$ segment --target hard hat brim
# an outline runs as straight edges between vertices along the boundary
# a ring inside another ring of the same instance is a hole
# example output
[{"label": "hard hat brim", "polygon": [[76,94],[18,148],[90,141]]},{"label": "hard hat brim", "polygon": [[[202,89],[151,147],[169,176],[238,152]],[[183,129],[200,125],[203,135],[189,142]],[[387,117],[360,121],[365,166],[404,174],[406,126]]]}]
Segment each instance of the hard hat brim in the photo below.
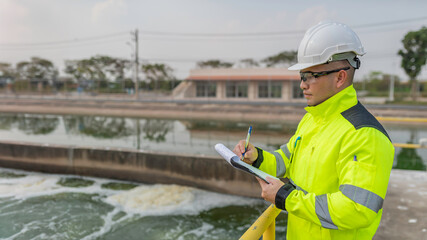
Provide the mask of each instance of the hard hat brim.
[{"label": "hard hat brim", "polygon": [[296,63],[298,64],[293,65],[288,68],[288,70],[300,70],[314,66],[319,65],[321,64],[305,63]]}]

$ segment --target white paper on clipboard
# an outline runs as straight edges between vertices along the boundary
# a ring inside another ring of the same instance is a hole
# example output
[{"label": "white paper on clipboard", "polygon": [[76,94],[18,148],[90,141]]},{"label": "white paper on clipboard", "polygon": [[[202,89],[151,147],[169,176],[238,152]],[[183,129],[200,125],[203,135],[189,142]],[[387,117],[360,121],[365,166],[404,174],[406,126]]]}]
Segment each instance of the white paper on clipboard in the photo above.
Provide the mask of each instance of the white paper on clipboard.
[{"label": "white paper on clipboard", "polygon": [[220,143],[219,143],[215,145],[215,149],[229,164],[238,169],[246,172],[258,177],[262,179],[267,183],[269,183],[266,178],[267,176],[274,179],[279,179],[277,178],[272,176],[246,163],[239,159],[239,157],[229,149],[227,147]]}]

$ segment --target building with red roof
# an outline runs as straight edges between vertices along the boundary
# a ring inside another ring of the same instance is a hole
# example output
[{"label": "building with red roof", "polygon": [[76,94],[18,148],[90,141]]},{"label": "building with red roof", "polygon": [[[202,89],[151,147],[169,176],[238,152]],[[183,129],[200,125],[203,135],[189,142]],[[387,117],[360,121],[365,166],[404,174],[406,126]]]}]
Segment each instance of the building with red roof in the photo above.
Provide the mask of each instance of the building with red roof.
[{"label": "building with red roof", "polygon": [[302,97],[302,92],[300,88],[300,77],[297,71],[290,71],[284,68],[214,68],[210,69],[195,69],[190,71],[190,75],[174,90],[173,94],[175,98],[200,98],[227,99],[268,100],[301,101]]}]

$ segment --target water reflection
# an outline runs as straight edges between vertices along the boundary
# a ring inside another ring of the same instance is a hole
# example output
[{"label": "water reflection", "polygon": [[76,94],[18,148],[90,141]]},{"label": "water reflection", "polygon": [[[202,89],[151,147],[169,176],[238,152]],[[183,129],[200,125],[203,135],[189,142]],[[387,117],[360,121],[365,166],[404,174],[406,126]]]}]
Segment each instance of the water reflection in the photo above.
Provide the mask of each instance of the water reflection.
[{"label": "water reflection", "polygon": [[[421,156],[417,153],[417,149],[406,148],[402,148],[396,157],[396,161],[397,161],[394,167],[395,168],[400,169],[421,170],[426,170],[426,166]],[[410,132],[410,140],[406,143],[417,143],[416,140],[418,139],[417,134],[418,136],[418,132],[413,129],[412,129],[408,132]]]},{"label": "water reflection", "polygon": [[0,129],[8,130],[13,128],[17,128],[27,134],[41,135],[45,135],[51,133],[58,127],[59,121],[58,117],[54,116],[44,115],[2,115],[0,119]]},{"label": "water reflection", "polygon": [[[183,122],[188,130],[203,130],[208,131],[206,130],[212,131],[210,130],[220,131],[222,130],[234,132],[234,131],[241,132],[242,130],[247,131],[249,124],[240,122],[232,122],[210,121],[183,121]],[[259,123],[254,124],[250,124],[255,126],[253,130],[262,133],[268,132],[270,134],[287,134],[292,133],[296,131],[296,124],[279,124]]]},{"label": "water reflection", "polygon": [[143,133],[144,131],[144,139],[148,139],[149,141],[153,141],[158,143],[161,142],[165,142],[166,140],[166,134],[170,131],[172,130],[172,121],[168,120],[148,119],[147,119],[143,125],[142,128]]},{"label": "water reflection", "polygon": [[[199,155],[218,156],[213,147],[218,141],[231,148],[240,140],[246,137],[248,127],[252,124],[253,128],[251,140],[253,144],[269,151],[276,150],[290,138],[296,129],[297,125],[293,123],[273,124],[265,124],[241,122],[212,121],[208,120],[204,121],[148,119],[94,116],[67,116],[23,114],[0,114],[0,141],[18,141],[33,142],[45,144],[61,144],[91,147],[113,147],[135,149],[158,152]],[[418,143],[420,138],[427,138],[427,126],[413,125],[384,125],[394,143]],[[396,148],[394,168],[426,170],[427,149],[404,149]]]},{"label": "water reflection", "polygon": [[115,138],[130,136],[132,133],[131,129],[126,124],[125,118],[117,118],[94,116],[64,116],[63,118],[65,127],[68,132],[72,134],[82,134],[95,137],[96,138],[104,138],[108,139]]},{"label": "water reflection", "polygon": [[397,155],[397,162],[394,168],[400,169],[421,170],[426,170],[426,166],[423,161],[423,160],[419,154],[418,156],[416,149],[403,148]]},{"label": "water reflection", "polygon": [[18,118],[18,115],[0,115],[0,129],[10,130],[12,128],[12,124],[16,123]]}]

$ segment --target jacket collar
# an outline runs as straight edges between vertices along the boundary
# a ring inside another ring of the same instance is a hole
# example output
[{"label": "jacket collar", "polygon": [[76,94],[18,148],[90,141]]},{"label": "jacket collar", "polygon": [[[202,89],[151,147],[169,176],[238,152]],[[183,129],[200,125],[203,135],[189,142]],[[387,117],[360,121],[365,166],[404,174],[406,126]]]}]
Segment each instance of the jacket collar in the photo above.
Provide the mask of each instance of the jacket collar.
[{"label": "jacket collar", "polygon": [[315,106],[309,106],[304,109],[314,117],[315,121],[327,120],[336,115],[344,111],[357,104],[357,97],[356,92],[352,84],[350,86],[344,89],[323,102]]}]

